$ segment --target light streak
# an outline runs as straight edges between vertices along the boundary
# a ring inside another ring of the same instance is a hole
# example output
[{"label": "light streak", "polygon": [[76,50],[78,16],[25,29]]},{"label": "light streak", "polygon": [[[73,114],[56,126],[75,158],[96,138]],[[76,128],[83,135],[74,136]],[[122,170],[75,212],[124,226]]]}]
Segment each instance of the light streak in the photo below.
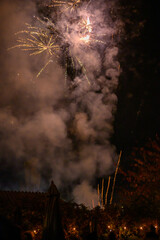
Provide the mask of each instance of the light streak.
[{"label": "light streak", "polygon": [[54,61],[50,59],[41,69],[37,75],[36,77],[38,78],[40,75],[46,68],[49,64],[53,62]]},{"label": "light streak", "polygon": [[105,198],[105,205],[107,205],[108,198],[108,194],[110,185],[110,181],[111,177],[109,176],[107,188]]},{"label": "light streak", "polygon": [[104,189],[104,179],[102,179],[102,183],[101,196],[101,202],[103,208],[104,206],[103,199],[104,195],[103,197]]},{"label": "light streak", "polygon": [[86,18],[88,19],[82,19],[82,20],[79,24],[80,28],[79,32],[80,36],[80,40],[84,43],[86,44],[91,43],[89,44],[94,43],[101,43],[105,44],[105,42],[101,40],[97,39],[96,40],[96,36],[93,32],[93,27],[92,25],[89,17]]},{"label": "light streak", "polygon": [[84,43],[88,43],[90,40],[90,36],[88,35],[79,39],[86,42]]},{"label": "light streak", "polygon": [[73,0],[65,1],[57,0],[53,0],[51,5],[48,6],[51,7],[64,7],[64,11],[69,10],[72,12],[72,11],[76,9],[77,6],[78,8],[79,3],[80,5],[81,0]]},{"label": "light streak", "polygon": [[86,68],[85,67],[78,57],[76,57],[77,60],[82,69],[82,71],[89,85],[91,84],[88,78]]},{"label": "light streak", "polygon": [[97,190],[98,194],[98,205],[100,208],[100,192],[99,183],[98,186]]},{"label": "light streak", "polygon": [[90,19],[88,16],[87,19],[82,19],[82,20],[79,24],[81,32],[83,32],[83,34],[90,33],[92,32],[92,26],[90,20]]},{"label": "light streak", "polygon": [[120,162],[122,153],[122,151],[120,151],[119,157],[116,169],[113,182],[112,191],[110,200],[110,204],[112,204],[113,197],[115,185],[116,179],[117,174]]},{"label": "light streak", "polygon": [[17,39],[18,44],[10,48],[9,49],[9,50],[15,48],[20,48],[24,51],[31,51],[30,55],[37,55],[42,53],[45,52],[51,56],[53,55],[58,56],[57,54],[60,49],[60,47],[56,42],[56,40],[57,36],[54,36],[48,33],[48,31],[47,31],[42,28],[36,27],[32,27],[31,25],[27,24],[27,30],[24,30],[17,33],[15,34],[26,34],[26,38],[21,38]]},{"label": "light streak", "polygon": [[13,49],[14,48],[19,48],[23,51],[28,51],[30,52],[29,56],[38,55],[44,53],[46,53],[48,57],[49,55],[49,59],[47,62],[41,69],[37,75],[38,78],[40,75],[47,66],[54,60],[50,59],[54,56],[58,58],[58,54],[60,51],[60,46],[56,43],[57,35],[52,34],[46,29],[38,27],[34,27],[29,24],[26,24],[27,28],[26,30],[23,30],[15,34],[17,35],[21,34],[25,34],[25,37],[21,37],[17,39],[18,44],[8,49],[9,50]]}]

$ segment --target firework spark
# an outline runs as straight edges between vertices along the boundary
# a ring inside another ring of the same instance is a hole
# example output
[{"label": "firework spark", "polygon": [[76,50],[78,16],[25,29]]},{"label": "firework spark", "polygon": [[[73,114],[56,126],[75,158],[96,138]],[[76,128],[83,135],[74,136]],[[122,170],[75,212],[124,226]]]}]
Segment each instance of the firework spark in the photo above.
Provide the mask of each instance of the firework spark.
[{"label": "firework spark", "polygon": [[90,19],[88,16],[87,19],[82,19],[82,20],[79,24],[81,31],[82,32],[85,34],[93,32],[92,31],[92,26],[90,20]]},{"label": "firework spark", "polygon": [[25,38],[19,37],[21,38],[17,39],[18,44],[10,48],[11,49],[16,48],[20,48],[24,51],[29,51],[31,52],[30,55],[36,55],[40,54],[44,52],[48,52],[46,53],[51,56],[53,55],[58,56],[57,54],[60,49],[60,47],[56,42],[56,40],[57,36],[52,35],[48,33],[48,31],[38,27],[32,27],[31,25],[27,24],[27,30],[24,30],[17,33],[15,34],[26,34],[26,36]]},{"label": "firework spark", "polygon": [[18,44],[8,49],[9,50],[15,48],[19,48],[23,51],[28,51],[31,53],[28,55],[32,56],[33,55],[37,55],[41,54],[45,52],[49,58],[49,59],[47,62],[41,69],[37,75],[38,78],[39,76],[46,67],[53,61],[52,59],[53,55],[57,57],[60,50],[60,46],[56,43],[57,35],[52,34],[46,29],[38,27],[34,27],[29,24],[26,24],[27,28],[26,30],[21,31],[15,34],[17,35],[21,34],[25,34],[25,36],[17,39]]},{"label": "firework spark", "polygon": [[[53,56],[57,57],[61,62],[65,62],[58,57],[62,54],[63,58],[69,60],[69,62],[64,63],[65,67],[65,84],[67,80],[68,73],[71,73],[71,76],[74,76],[76,71],[76,66],[80,66],[82,72],[87,80],[88,84],[90,84],[87,74],[87,70],[82,62],[78,57],[71,53],[71,49],[75,44],[73,36],[77,36],[76,39],[79,39],[77,46],[80,44],[87,47],[93,43],[104,43],[103,41],[96,39],[95,31],[93,27],[94,27],[90,20],[89,15],[88,17],[79,19],[79,17],[76,18],[71,22],[77,26],[75,29],[69,21],[67,24],[67,28],[63,28],[59,25],[57,25],[47,18],[41,19],[35,17],[39,22],[41,27],[33,26],[29,24],[26,24],[26,30],[21,31],[16,34],[21,36],[16,40],[18,44],[9,49],[15,48],[19,48],[24,51],[28,51],[31,53],[28,55],[38,55],[43,53],[47,54],[48,59],[44,66],[41,69],[37,75],[37,78],[41,74],[44,69],[53,61]],[[81,1],[79,0],[75,1],[71,0],[67,1],[53,0],[53,5],[58,7],[63,6],[67,9],[70,8],[71,12]],[[71,70],[73,73],[72,75]]]},{"label": "firework spark", "polygon": [[70,10],[71,12],[75,10],[78,5],[80,4],[81,0],[73,0],[65,1],[57,0],[53,0],[51,5],[48,6],[51,7],[64,7],[64,11]]},{"label": "firework spark", "polygon": [[93,32],[93,27],[89,17],[86,18],[88,19],[82,19],[82,20],[79,24],[80,29],[79,31],[80,35],[80,39],[83,43],[84,44],[98,43],[102,43],[104,44],[106,43],[100,40],[96,39],[96,35]]},{"label": "firework spark", "polygon": [[85,67],[81,61],[77,56],[76,59],[79,64],[86,79],[89,85],[91,84],[87,75],[87,71]]},{"label": "firework spark", "polygon": [[76,56],[73,57],[73,55],[69,49],[67,49],[65,56],[66,60],[65,58],[65,84],[67,83],[68,73],[68,68],[72,68],[72,73],[76,73],[76,69],[79,68],[81,69],[81,74],[82,72],[89,85],[91,84],[87,75],[87,71],[84,65],[80,59]]}]

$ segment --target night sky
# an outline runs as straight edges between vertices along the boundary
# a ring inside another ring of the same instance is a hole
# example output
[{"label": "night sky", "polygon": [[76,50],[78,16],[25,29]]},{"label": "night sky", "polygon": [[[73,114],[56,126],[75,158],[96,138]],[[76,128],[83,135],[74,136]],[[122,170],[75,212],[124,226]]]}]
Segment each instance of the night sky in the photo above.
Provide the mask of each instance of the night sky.
[{"label": "night sky", "polygon": [[126,33],[120,45],[121,50],[119,55],[121,64],[123,70],[120,77],[120,81],[118,89],[118,102],[115,123],[115,136],[116,145],[121,149],[129,149],[138,143],[143,145],[144,143],[149,137],[154,138],[156,134],[159,134],[159,122],[160,118],[159,111],[160,93],[159,95],[160,84],[159,79],[160,65],[159,59],[160,47],[159,43],[160,39],[160,34],[158,30],[160,26],[160,18],[158,12],[158,1],[134,1],[124,1],[120,1],[124,8],[121,12],[121,15],[124,20]]},{"label": "night sky", "polygon": [[[120,19],[123,24],[123,31],[115,35],[114,39],[119,50],[118,58],[121,68],[121,73],[119,77],[119,83],[116,92],[118,99],[116,112],[114,113],[115,119],[113,124],[114,128],[114,133],[110,134],[110,142],[116,146],[118,153],[121,149],[124,154],[124,158],[121,163],[127,165],[127,157],[131,152],[133,147],[137,145],[144,145],[148,138],[155,138],[156,134],[159,134],[159,124],[160,118],[159,111],[160,93],[159,95],[160,83],[159,79],[160,67],[159,55],[160,51],[160,18],[158,4],[158,0],[153,1],[149,0],[136,0],[132,1],[124,0],[115,1],[116,8],[112,11],[113,22]],[[0,108],[3,109],[10,105],[19,117],[20,114],[24,118],[28,115],[34,115],[34,112],[39,110],[39,106],[36,105],[36,97],[39,98],[40,95],[23,97],[23,102],[19,96],[30,92],[30,90],[24,92],[18,87],[13,84],[15,76],[14,67],[15,59],[10,56],[16,52],[8,52],[7,48],[14,45],[12,34],[18,30],[16,26],[20,27],[22,24],[18,21],[23,19],[23,12],[20,18],[15,19],[15,27],[7,26],[12,23],[12,6],[7,13],[7,5],[1,4],[0,14],[1,25],[0,50],[1,54],[0,61],[1,86],[0,95]],[[11,153],[1,154],[0,165],[0,183],[1,188],[10,186],[10,180],[14,181],[16,173],[16,168],[12,168],[12,165],[8,165],[8,158],[11,158]],[[21,69],[20,72],[26,71],[26,78],[30,77],[30,73],[23,69],[23,60],[26,67],[27,63],[26,59],[20,55],[16,49],[17,61]],[[18,179],[22,178],[23,172],[23,164],[17,160],[17,156],[13,156],[12,160],[16,165],[21,163],[17,168],[19,172]],[[26,0],[17,2],[17,7],[14,3],[14,11],[19,14],[19,10],[23,5],[23,1],[26,8]],[[56,96],[56,101],[62,93],[57,84],[55,88]],[[6,89],[10,90],[13,86],[17,92],[17,98]],[[0,137],[5,138],[5,133],[1,124]],[[46,167],[43,175],[44,179],[50,169]],[[37,70],[37,63],[33,63],[33,71]],[[42,89],[44,86],[44,91],[48,91],[48,86],[42,84]],[[28,16],[28,8],[24,17],[24,23]],[[53,100],[49,91],[49,96],[46,101]],[[4,151],[3,144],[1,144],[1,153]],[[27,80],[23,80],[21,85],[26,84]],[[27,83],[26,89],[30,87],[31,83]],[[47,94],[41,92],[41,100],[43,95]],[[34,16],[34,11],[29,15]],[[29,149],[28,151],[34,151],[34,149]],[[36,5],[39,7],[39,0]],[[24,103],[25,108],[21,107]],[[7,1],[8,4],[13,1]],[[42,15],[42,9],[39,9]],[[62,117],[65,118],[65,112]],[[32,154],[36,156],[37,152]],[[60,106],[55,103],[56,107]],[[29,101],[27,106],[28,97]]]}]

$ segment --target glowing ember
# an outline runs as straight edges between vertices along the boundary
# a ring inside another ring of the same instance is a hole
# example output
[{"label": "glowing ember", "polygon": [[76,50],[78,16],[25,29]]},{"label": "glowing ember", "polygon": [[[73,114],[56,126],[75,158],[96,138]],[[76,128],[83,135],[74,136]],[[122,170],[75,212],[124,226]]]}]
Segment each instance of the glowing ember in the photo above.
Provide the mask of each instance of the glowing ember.
[{"label": "glowing ember", "polygon": [[33,232],[35,235],[39,232],[37,230],[33,230]]}]

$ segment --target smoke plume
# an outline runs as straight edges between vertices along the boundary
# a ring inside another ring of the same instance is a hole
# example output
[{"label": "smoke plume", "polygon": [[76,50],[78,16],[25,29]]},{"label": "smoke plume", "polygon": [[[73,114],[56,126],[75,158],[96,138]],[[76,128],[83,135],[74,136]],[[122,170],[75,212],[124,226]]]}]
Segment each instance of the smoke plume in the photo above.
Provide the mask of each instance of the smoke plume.
[{"label": "smoke plume", "polygon": [[[67,197],[75,199],[77,203],[83,203],[90,207],[92,200],[97,204],[97,194],[95,189],[96,179],[105,176],[110,172],[117,157],[115,148],[110,142],[113,131],[114,114],[116,110],[117,97],[115,93],[117,88],[120,71],[117,58],[118,52],[113,36],[117,30],[117,23],[110,18],[111,3],[103,1],[93,1],[88,5],[83,3],[73,15],[66,11],[57,17],[56,22],[59,31],[63,32],[70,56],[76,60],[75,70],[79,73],[74,76],[69,75],[65,84],[65,67],[55,58],[51,64],[43,71],[39,78],[36,78],[37,73],[47,60],[45,54],[30,57],[26,52],[22,52],[18,49],[7,51],[9,47],[15,45],[16,37],[15,33],[23,29],[26,22],[32,25],[36,24],[33,16],[38,16],[37,5],[32,1],[7,1],[0,3],[1,15],[1,52],[0,62],[1,66],[0,99],[0,144],[1,188],[36,190],[45,190],[52,178],[62,193],[68,191]],[[90,19],[93,25],[93,35],[91,44],[81,44],[78,34],[79,26],[74,19],[74,14],[79,18]],[[54,23],[54,10],[50,10],[49,20]],[[65,58],[62,51],[61,59]]]}]

